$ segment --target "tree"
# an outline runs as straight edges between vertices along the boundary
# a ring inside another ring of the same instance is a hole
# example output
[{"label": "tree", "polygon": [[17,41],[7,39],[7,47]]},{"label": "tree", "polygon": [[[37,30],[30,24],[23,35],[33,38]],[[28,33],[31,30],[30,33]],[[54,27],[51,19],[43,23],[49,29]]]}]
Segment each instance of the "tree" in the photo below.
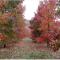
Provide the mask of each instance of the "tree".
[{"label": "tree", "polygon": [[13,42],[18,42],[16,41],[20,40],[20,35],[18,40],[18,34],[22,34],[20,33],[23,32],[24,28],[25,25],[23,24],[25,24],[24,21],[22,13],[23,15],[23,8],[21,4],[22,4],[23,0],[0,0],[0,46],[6,47],[7,44],[11,44]]},{"label": "tree", "polygon": [[60,0],[58,0],[57,3],[57,10],[56,14],[59,18],[60,16],[59,17],[60,14]]},{"label": "tree", "polygon": [[[36,40],[34,41],[41,42],[45,42],[43,41],[47,42],[48,47],[50,44],[51,46],[50,47],[54,45],[54,48],[52,48],[56,51],[58,49],[56,45],[56,36],[58,35],[58,31],[57,33],[56,31],[60,30],[56,28],[58,28],[55,23],[56,15],[55,16],[56,10],[55,12],[56,6],[56,2],[58,1],[54,0],[45,0],[45,1],[41,3],[38,7],[37,12],[32,20],[31,22],[30,20],[31,27],[30,27],[32,30],[32,38]],[[53,43],[53,44],[52,45],[52,43]]]},{"label": "tree", "polygon": [[[42,31],[42,33],[47,33],[50,30],[51,30],[50,27],[52,27],[54,23],[54,20],[55,20],[55,6],[56,6],[56,3],[55,0],[54,1],[50,0],[48,1],[46,0],[44,3],[41,4],[38,7],[37,13],[35,14],[35,17],[33,18],[33,27],[35,27],[33,28],[34,29],[34,31],[37,29],[39,32]],[[35,28],[35,29],[34,28]]]}]

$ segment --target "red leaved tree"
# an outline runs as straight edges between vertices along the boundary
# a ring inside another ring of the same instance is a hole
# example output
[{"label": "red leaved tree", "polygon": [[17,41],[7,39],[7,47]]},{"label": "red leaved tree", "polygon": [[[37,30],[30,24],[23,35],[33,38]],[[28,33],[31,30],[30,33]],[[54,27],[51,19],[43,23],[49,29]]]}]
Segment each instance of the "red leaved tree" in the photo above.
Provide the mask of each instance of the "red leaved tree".
[{"label": "red leaved tree", "polygon": [[[45,0],[45,1],[41,3],[38,7],[38,8],[37,12],[32,20],[31,22],[30,20],[31,27],[30,27],[32,31],[31,30],[32,34],[32,39],[36,39],[33,41],[41,42],[45,42],[43,41],[47,42],[48,46],[49,44],[51,45],[55,45],[53,46],[56,47],[56,42],[55,44],[56,40],[57,35],[58,37],[58,32],[56,32],[60,29],[56,29],[60,27],[57,27],[55,22],[56,16],[55,15],[56,11],[55,10],[56,6],[56,2],[58,1],[54,0]],[[57,47],[55,50],[58,49]],[[52,44],[52,43],[53,43],[54,44]]]},{"label": "red leaved tree", "polygon": [[[46,33],[47,34],[49,30],[50,32],[51,28],[49,27],[53,27],[55,18],[55,13],[56,1],[54,0],[55,1],[50,0],[46,1],[48,0],[44,1],[44,3],[42,2],[43,3],[38,6],[37,14],[36,12],[35,16],[31,22],[32,23],[31,26],[33,26],[33,30],[36,31],[37,29],[40,33],[40,30],[42,34],[41,35]],[[38,35],[38,34],[37,33],[37,35]]]},{"label": "red leaved tree", "polygon": [[56,2],[58,1],[54,0],[47,0],[49,1],[45,0],[45,1],[41,3],[38,7],[37,14],[36,12],[34,19],[33,17],[32,21],[30,21],[31,26],[30,27],[32,31],[31,30],[32,34],[32,39],[34,39],[34,41],[39,42],[45,42],[43,41],[47,42],[47,46],[50,47],[55,51],[59,49],[60,45],[60,30],[59,25],[60,27],[60,22],[56,21],[58,22],[55,21],[56,17],[55,13],[56,15],[55,7],[56,9]]}]

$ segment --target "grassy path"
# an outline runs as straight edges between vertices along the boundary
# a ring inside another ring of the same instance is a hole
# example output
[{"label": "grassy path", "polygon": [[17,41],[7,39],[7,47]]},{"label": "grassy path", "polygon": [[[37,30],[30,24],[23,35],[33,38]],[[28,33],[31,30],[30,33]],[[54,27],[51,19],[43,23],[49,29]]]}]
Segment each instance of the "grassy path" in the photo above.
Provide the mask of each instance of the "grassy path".
[{"label": "grassy path", "polygon": [[46,59],[59,58],[60,58],[60,50],[54,53],[53,51],[49,50],[46,46],[46,44],[41,44],[33,43],[32,40],[28,39],[25,39],[23,40],[17,44],[15,46],[8,49],[9,48],[1,49],[0,50],[0,58],[6,59],[7,58],[11,59],[12,58],[17,59],[15,58],[22,59],[32,59],[30,58],[36,59],[40,59],[38,58],[43,59],[43,58]]}]

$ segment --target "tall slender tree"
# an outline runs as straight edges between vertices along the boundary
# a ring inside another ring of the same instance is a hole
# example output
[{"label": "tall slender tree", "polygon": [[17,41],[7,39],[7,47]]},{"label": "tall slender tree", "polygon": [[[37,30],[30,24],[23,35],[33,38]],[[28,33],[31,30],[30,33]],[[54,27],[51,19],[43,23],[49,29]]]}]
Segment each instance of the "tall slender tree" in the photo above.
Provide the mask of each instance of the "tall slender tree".
[{"label": "tall slender tree", "polygon": [[[18,37],[19,33],[20,35],[22,31],[23,33],[24,28],[25,24],[24,26],[23,12],[24,8],[23,10],[22,4],[23,0],[0,0],[0,46],[6,47],[6,45],[13,42],[17,42],[18,41]],[[20,38],[21,35],[19,36],[19,40]]]},{"label": "tall slender tree", "polygon": [[55,23],[56,15],[55,17],[56,10],[55,12],[56,6],[56,0],[43,0],[45,1],[41,3],[38,7],[37,12],[34,17],[32,21],[30,22],[31,24],[32,34],[32,38],[36,39],[35,40],[35,41],[40,42],[45,42],[43,41],[47,42],[48,45],[50,41],[55,41],[54,38],[55,40],[56,32],[54,30],[56,27]]}]

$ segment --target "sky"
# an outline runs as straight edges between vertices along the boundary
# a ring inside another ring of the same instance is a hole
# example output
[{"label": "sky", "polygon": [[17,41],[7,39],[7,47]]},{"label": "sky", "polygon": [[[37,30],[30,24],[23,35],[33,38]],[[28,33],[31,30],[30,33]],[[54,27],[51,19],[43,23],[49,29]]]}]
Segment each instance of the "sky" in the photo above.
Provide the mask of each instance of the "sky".
[{"label": "sky", "polygon": [[24,6],[25,6],[24,18],[28,20],[31,20],[32,17],[34,17],[34,11],[35,13],[38,7],[39,3],[40,0],[24,0],[23,5]]},{"label": "sky", "polygon": [[[43,0],[24,0],[23,5],[24,7],[25,5],[25,9],[24,14],[23,14],[25,19],[29,20],[33,19],[31,18],[34,17],[34,14],[36,11],[40,2],[41,1],[45,1]],[[60,18],[57,18],[58,21],[60,21]]]}]

